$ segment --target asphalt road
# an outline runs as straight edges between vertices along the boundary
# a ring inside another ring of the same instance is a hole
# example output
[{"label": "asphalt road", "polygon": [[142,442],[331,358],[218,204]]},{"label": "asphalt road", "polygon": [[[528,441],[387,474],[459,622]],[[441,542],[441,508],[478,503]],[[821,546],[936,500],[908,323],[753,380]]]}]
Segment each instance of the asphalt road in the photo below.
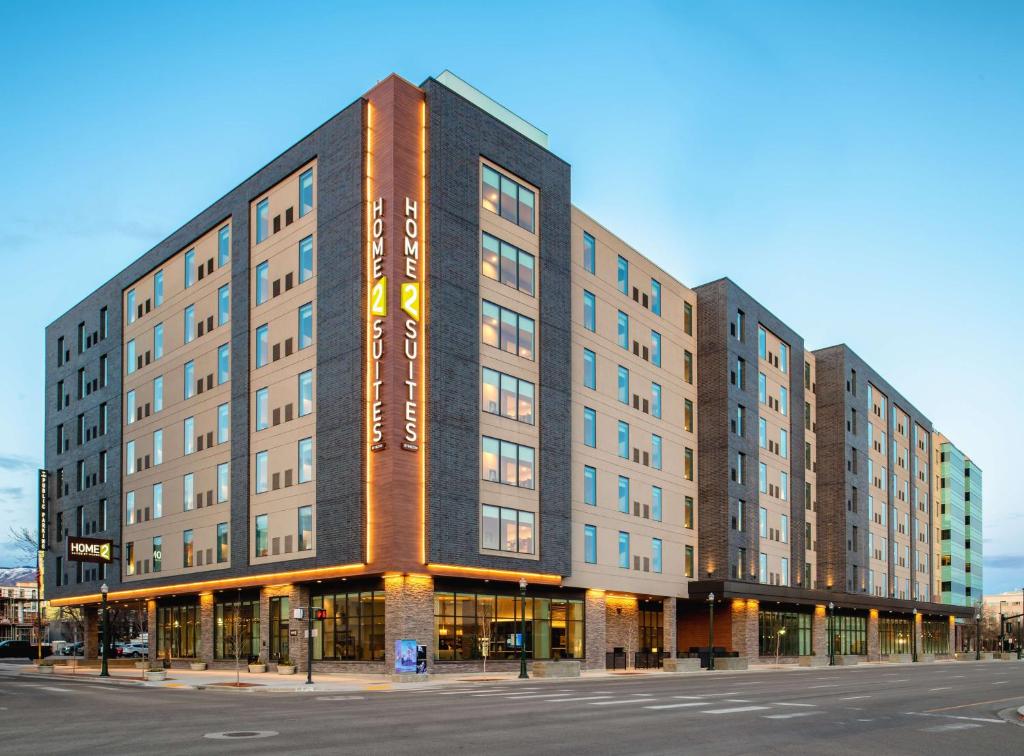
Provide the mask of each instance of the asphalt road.
[{"label": "asphalt road", "polygon": [[[432,754],[436,753],[523,754],[794,754],[1024,754],[1024,727],[1016,722],[1016,707],[1024,705],[1024,662],[966,662],[912,666],[869,666],[773,672],[695,674],[682,676],[628,675],[594,679],[467,682],[418,691],[412,686],[347,693],[246,693],[130,687],[61,678],[23,677],[14,666],[0,665],[0,726],[4,754],[93,753],[277,753]],[[268,732],[271,736],[210,738],[218,732]]]}]

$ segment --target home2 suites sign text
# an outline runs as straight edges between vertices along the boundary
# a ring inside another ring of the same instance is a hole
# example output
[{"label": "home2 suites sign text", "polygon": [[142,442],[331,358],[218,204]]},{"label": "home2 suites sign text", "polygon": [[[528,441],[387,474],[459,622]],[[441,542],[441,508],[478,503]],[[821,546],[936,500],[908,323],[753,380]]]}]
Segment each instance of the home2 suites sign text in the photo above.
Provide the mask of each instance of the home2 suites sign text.
[{"label": "home2 suites sign text", "polygon": [[[419,236],[421,216],[419,201],[409,197],[404,198],[403,218],[398,250],[392,250],[390,240],[396,236],[389,233],[384,198],[379,196],[372,204],[371,225],[372,282],[369,298],[369,315],[371,326],[370,362],[371,420],[370,450],[376,452],[387,449],[389,430],[388,413],[397,410],[400,414],[398,443],[402,450],[417,452],[420,444],[419,370],[419,355],[421,335],[421,273]],[[399,311],[388,323],[389,281],[386,272],[389,268],[398,274]],[[388,372],[385,359],[395,355],[402,370]],[[401,396],[400,407],[390,407],[385,400],[387,396]],[[400,385],[396,393],[388,384],[391,379]],[[391,265],[390,255],[399,255],[398,265]]]}]

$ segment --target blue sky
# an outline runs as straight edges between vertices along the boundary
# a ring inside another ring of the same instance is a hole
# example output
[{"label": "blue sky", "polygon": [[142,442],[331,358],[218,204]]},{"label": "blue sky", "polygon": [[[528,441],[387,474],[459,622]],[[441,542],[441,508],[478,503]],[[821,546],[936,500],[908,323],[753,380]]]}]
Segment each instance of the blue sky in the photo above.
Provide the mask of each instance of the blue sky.
[{"label": "blue sky", "polygon": [[[9,285],[1,304],[8,354],[0,371],[0,523],[34,525],[34,472],[43,459],[43,328],[62,311],[393,70],[415,82],[448,68],[551,134],[551,149],[573,164],[573,201],[689,286],[727,274],[800,332],[812,349],[846,340],[984,468],[986,585],[990,592],[1024,584],[1024,499],[1013,481],[1024,414],[1015,382],[1022,371],[1022,308],[1014,305],[1024,284],[1021,240],[1024,236],[1024,6],[1018,3],[630,3],[400,4],[305,3],[294,13],[278,3],[54,4],[40,2],[6,8],[6,41],[0,49],[0,166],[0,256]],[[1,528],[0,565],[15,561]],[[899,342],[880,337],[896,326],[907,335]]]}]

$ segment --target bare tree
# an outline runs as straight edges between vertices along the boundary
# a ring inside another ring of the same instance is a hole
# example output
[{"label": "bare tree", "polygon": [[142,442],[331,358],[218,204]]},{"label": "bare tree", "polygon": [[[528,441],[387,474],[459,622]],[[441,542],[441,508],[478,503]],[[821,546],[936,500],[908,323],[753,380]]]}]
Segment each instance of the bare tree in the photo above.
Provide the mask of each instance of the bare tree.
[{"label": "bare tree", "polygon": [[9,531],[10,543],[18,554],[23,566],[29,566],[36,565],[37,557],[39,546],[36,536],[26,527],[20,527],[10,526]]}]

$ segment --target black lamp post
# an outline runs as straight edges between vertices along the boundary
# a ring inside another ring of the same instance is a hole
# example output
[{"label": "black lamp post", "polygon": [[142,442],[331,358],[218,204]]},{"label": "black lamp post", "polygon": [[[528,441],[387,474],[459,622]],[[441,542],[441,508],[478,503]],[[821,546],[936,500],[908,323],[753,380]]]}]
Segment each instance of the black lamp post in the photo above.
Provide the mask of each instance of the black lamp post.
[{"label": "black lamp post", "polygon": [[975,646],[976,654],[976,661],[980,659],[980,620],[981,618],[980,611],[976,610],[975,618],[976,624]]},{"label": "black lamp post", "polygon": [[834,642],[832,622],[834,608],[834,604],[831,600],[827,606],[827,610],[828,614],[827,619],[828,644],[829,666],[835,666]]},{"label": "black lamp post", "polygon": [[707,597],[709,616],[709,639],[708,650],[709,654],[708,671],[714,671],[714,657],[713,634],[714,608],[715,594],[711,591]]},{"label": "black lamp post", "polygon": [[916,628],[918,612],[916,606],[913,610],[912,629],[912,662],[918,662],[917,643],[916,645],[917,632]]},{"label": "black lamp post", "polygon": [[521,577],[519,583],[521,598],[521,626],[520,649],[520,668],[519,679],[528,679],[526,656],[526,628],[525,615],[527,580]]},{"label": "black lamp post", "polygon": [[101,641],[102,645],[101,654],[101,666],[100,677],[109,677],[108,666],[108,612],[107,607],[108,585],[104,582],[101,586],[101,620],[102,624]]}]

